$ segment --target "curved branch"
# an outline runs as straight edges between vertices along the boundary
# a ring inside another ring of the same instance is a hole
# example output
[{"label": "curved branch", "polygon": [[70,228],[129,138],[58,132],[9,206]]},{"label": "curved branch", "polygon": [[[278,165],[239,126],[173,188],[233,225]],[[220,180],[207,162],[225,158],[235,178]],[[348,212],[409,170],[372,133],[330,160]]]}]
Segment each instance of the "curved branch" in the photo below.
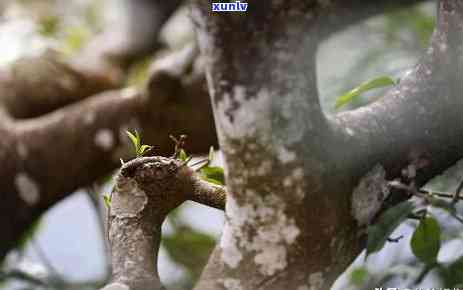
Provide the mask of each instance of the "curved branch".
[{"label": "curved branch", "polygon": [[128,288],[134,290],[163,289],[159,277],[157,269],[157,255],[161,238],[161,226],[168,213],[187,199],[191,198],[209,205],[223,206],[225,195],[225,188],[207,183],[199,178],[193,169],[188,167],[181,161],[169,158],[159,157],[146,157],[136,159],[123,165],[117,177],[111,200],[109,228],[113,271],[112,283],[103,288],[107,290]]},{"label": "curved branch", "polygon": [[82,100],[82,99],[105,90],[112,89],[116,87],[118,83],[103,74],[95,74],[79,71],[60,59],[58,53],[49,52],[45,54],[37,57],[29,57],[20,59],[7,68],[3,69],[0,73],[0,105],[11,118],[20,119],[36,117],[47,113],[69,104]]},{"label": "curved branch", "polygon": [[363,172],[378,163],[382,164],[387,170],[389,179],[400,175],[400,170],[410,164],[414,165],[418,171],[416,179],[420,186],[428,180],[453,164],[463,156],[461,148],[463,144],[463,117],[461,113],[463,102],[460,94],[462,90],[463,64],[461,52],[463,47],[463,30],[461,26],[463,19],[463,5],[458,1],[440,1],[437,26],[428,49],[417,66],[406,75],[395,88],[391,89],[381,100],[353,111],[339,114],[336,119],[343,131],[345,143],[351,154],[350,165],[358,169],[351,172]]},{"label": "curved branch", "polygon": [[187,151],[193,153],[206,152],[210,146],[216,144],[216,138],[209,98],[205,89],[205,80],[202,71],[197,69],[194,54],[181,52],[168,57],[175,58],[177,54],[183,61],[169,63],[173,66],[181,66],[182,68],[171,67],[154,64],[149,85],[142,92],[132,89],[110,91],[88,98],[39,117],[0,123],[0,160],[2,164],[0,168],[0,184],[2,200],[0,207],[8,218],[1,221],[0,226],[5,229],[5,240],[12,242],[0,246],[0,258],[11,247],[29,223],[50,206],[77,189],[87,185],[109,173],[118,166],[120,158],[127,158],[131,152],[125,130],[140,127],[145,143],[154,145],[156,154],[171,155],[172,145],[169,134],[187,134],[193,137],[186,147]]}]

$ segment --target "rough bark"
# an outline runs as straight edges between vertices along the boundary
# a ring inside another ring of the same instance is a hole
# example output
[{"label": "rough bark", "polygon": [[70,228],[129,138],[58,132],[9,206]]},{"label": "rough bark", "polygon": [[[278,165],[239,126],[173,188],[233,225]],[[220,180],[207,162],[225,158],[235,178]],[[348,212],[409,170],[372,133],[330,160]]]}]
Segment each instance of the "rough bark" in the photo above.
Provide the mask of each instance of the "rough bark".
[{"label": "rough bark", "polygon": [[[329,22],[325,17],[343,3],[335,1],[271,1],[250,4],[246,14],[212,13],[209,9],[209,1],[196,1],[193,12],[202,53],[207,57],[207,76],[221,148],[225,155],[227,186],[230,194],[227,198],[226,212],[227,218],[220,244],[214,253],[196,289],[327,289],[363,249],[365,227],[375,216],[380,207],[371,200],[383,200],[385,192],[385,178],[399,178],[402,167],[413,166],[417,171],[417,182],[422,184],[460,159],[462,155],[461,98],[461,66],[462,5],[458,0],[439,1],[438,24],[428,51],[414,70],[381,100],[365,108],[335,116],[325,116],[320,109],[315,78],[315,55],[319,39],[334,31],[321,25]],[[378,185],[373,188],[364,185],[372,181]]]},{"label": "rough bark", "polygon": [[112,282],[102,289],[109,290],[123,289],[140,290],[155,290],[164,289],[161,284],[157,269],[157,257],[161,236],[161,226],[167,214],[173,209],[188,199],[197,201],[223,209],[225,202],[225,189],[220,186],[214,185],[200,179],[197,173],[183,162],[172,158],[156,157],[145,157],[136,159],[123,165],[117,177],[111,200],[109,223],[109,238],[111,249],[113,271]]}]

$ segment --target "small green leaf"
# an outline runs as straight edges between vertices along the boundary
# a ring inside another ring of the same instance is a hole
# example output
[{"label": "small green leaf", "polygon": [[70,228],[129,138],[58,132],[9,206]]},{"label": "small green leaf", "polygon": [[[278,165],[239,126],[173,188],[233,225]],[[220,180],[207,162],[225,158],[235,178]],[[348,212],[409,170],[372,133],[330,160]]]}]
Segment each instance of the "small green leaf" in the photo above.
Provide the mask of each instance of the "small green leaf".
[{"label": "small green leaf", "polygon": [[142,156],[148,151],[152,149],[153,147],[149,145],[142,145],[139,150],[137,156],[137,157],[141,157]]},{"label": "small green leaf", "polygon": [[131,133],[130,131],[126,131],[126,133],[130,139],[132,143],[134,146],[134,147],[138,148],[139,147],[139,143],[140,141],[138,137],[139,136],[136,131],[135,134]]},{"label": "small green leaf", "polygon": [[75,27],[67,27],[65,30],[65,36],[64,43],[61,44],[61,51],[66,55],[71,55],[75,53],[82,48],[84,44],[88,41],[91,36],[91,31],[87,27],[83,26],[77,26]]},{"label": "small green leaf", "polygon": [[220,185],[224,185],[225,183],[224,173],[223,168],[219,167],[213,167],[208,166],[201,168],[200,172],[203,177],[204,180]]},{"label": "small green leaf", "polygon": [[411,241],[411,247],[412,251],[417,258],[423,262],[427,264],[433,264],[436,262],[438,253],[440,248],[440,239],[441,231],[438,223],[436,219],[432,217],[426,217],[420,221],[419,225],[413,234]]},{"label": "small green leaf", "polygon": [[378,222],[368,228],[368,235],[367,242],[366,257],[370,254],[381,250],[384,246],[387,240],[390,236],[397,226],[401,224],[415,208],[414,204],[408,201],[404,201],[393,207],[389,209],[380,216]]},{"label": "small green leaf", "polygon": [[134,147],[134,150],[137,156],[138,156],[139,151],[141,146],[141,140],[140,136],[136,130],[134,134],[129,131],[126,131],[126,133],[131,141]]},{"label": "small green leaf", "polygon": [[363,93],[373,89],[389,86],[395,84],[394,80],[387,76],[383,76],[361,83],[360,85],[346,93],[338,97],[336,100],[335,108],[337,109],[345,105],[350,102],[356,97]]},{"label": "small green leaf", "polygon": [[48,15],[46,16],[45,16],[39,20],[39,33],[42,35],[46,37],[50,37],[54,36],[58,32],[60,21],[60,19],[56,16],[52,15]]},{"label": "small green leaf", "polygon": [[178,159],[182,161],[186,161],[188,158],[188,156],[186,152],[182,149],[179,151],[178,158]]},{"label": "small green leaf", "polygon": [[111,205],[111,195],[109,194],[103,194],[104,203],[106,207],[107,208],[109,209]]},{"label": "small green leaf", "polygon": [[214,147],[212,146],[210,146],[208,157],[208,161],[211,162],[212,162],[212,161],[214,157]]},{"label": "small green leaf", "polygon": [[357,267],[359,268],[355,268],[351,273],[350,278],[351,283],[358,286],[362,286],[367,281],[369,273],[365,267]]}]

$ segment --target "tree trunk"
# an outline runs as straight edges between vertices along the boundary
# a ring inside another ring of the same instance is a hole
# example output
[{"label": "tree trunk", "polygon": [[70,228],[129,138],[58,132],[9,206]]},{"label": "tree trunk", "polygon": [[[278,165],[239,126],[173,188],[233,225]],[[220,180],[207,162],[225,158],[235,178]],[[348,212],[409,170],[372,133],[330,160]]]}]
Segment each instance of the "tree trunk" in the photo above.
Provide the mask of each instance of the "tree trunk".
[{"label": "tree trunk", "polygon": [[[402,169],[411,165],[417,172],[417,183],[421,185],[462,157],[463,131],[463,100],[460,95],[463,63],[461,54],[463,3],[455,0],[443,0],[439,2],[438,24],[428,50],[414,70],[380,100],[361,109],[328,117],[321,111],[316,82],[315,55],[319,41],[337,29],[330,15],[343,15],[343,7],[350,7],[350,14],[340,20],[355,19],[355,15],[364,16],[372,7],[364,1],[268,1],[249,4],[247,13],[214,13],[210,11],[210,2],[197,0],[192,9],[202,53],[207,57],[207,76],[221,149],[224,153],[227,185],[226,223],[220,242],[195,290],[219,289],[238,290],[251,289],[328,289],[364,247],[366,226],[373,221],[389,191],[385,180],[399,177]],[[381,6],[390,1],[375,1],[374,5]],[[332,23],[332,29],[325,26]]]}]

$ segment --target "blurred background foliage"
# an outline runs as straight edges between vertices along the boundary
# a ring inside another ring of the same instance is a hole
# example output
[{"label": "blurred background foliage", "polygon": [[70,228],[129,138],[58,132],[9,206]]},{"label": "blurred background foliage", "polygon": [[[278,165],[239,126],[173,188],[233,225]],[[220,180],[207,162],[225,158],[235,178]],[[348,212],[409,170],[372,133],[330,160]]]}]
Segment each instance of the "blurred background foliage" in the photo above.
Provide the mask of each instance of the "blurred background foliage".
[{"label": "blurred background foliage", "polygon": [[[104,212],[100,192],[109,192],[112,179],[108,178],[105,182],[99,182],[86,191],[81,191],[54,207],[27,232],[16,250],[11,253],[3,263],[0,273],[1,289],[96,289],[105,282],[108,276],[108,265],[102,231]],[[421,5],[399,11],[386,11],[384,15],[372,18],[344,30],[324,42],[319,49],[317,60],[319,89],[324,110],[329,113],[357,108],[377,99],[386,89],[376,89],[355,97],[346,105],[339,109],[335,109],[336,98],[366,80],[385,75],[397,81],[412,67],[426,47],[434,26],[435,20],[433,3],[426,3]],[[60,52],[65,59],[71,57],[95,35],[112,23],[117,22],[122,13],[122,0],[5,0],[0,3],[0,65],[4,66],[23,56],[39,55],[50,49]],[[223,221],[223,213],[192,203],[187,203],[176,210],[169,216],[163,228],[164,234],[159,264],[161,279],[172,289],[190,289],[199,276],[210,252],[218,239]],[[411,284],[422,271],[423,266],[402,243],[408,244],[412,229],[416,227],[416,222],[408,221],[396,230],[394,236],[404,235],[404,239],[398,243],[388,243],[382,251],[369,257],[366,261],[361,256],[337,283],[334,289],[372,289],[381,285],[395,287]],[[194,39],[192,27],[187,17],[187,9],[183,8],[178,11],[162,31],[161,38],[168,50],[178,49]],[[435,209],[435,215],[446,226],[442,229],[444,242],[438,259],[449,260],[463,254],[461,225],[450,219],[447,213]],[[146,80],[149,64],[163,52],[139,59],[130,69],[125,84],[129,86],[140,86]],[[452,192],[460,180],[462,166],[455,166],[427,186],[436,190]],[[439,273],[431,272],[421,282],[426,286],[438,285],[440,278]]]}]

